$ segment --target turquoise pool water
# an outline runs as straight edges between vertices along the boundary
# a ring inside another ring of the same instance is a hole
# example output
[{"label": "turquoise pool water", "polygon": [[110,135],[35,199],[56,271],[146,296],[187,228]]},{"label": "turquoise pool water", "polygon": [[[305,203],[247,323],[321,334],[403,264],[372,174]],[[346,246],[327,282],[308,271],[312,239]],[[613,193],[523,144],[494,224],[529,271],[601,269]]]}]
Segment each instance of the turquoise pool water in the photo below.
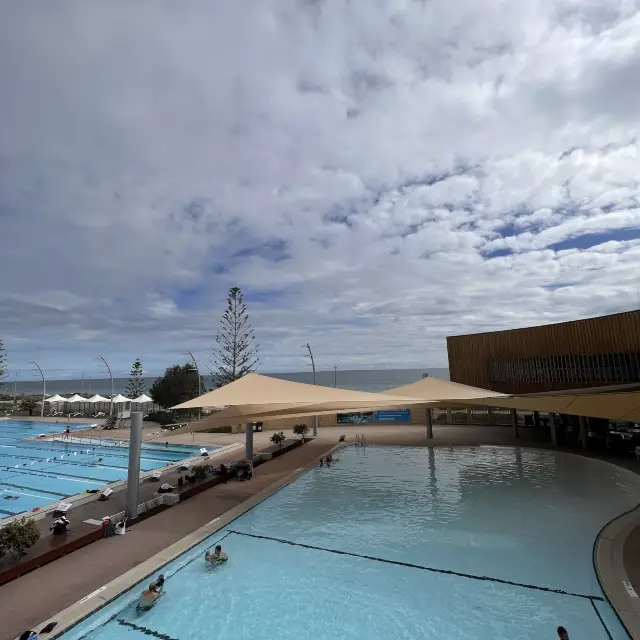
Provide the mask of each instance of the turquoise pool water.
[{"label": "turquoise pool water", "polygon": [[[81,442],[41,441],[29,439],[41,434],[49,434],[64,431],[65,423],[10,420],[0,420],[0,522],[3,517],[42,507],[65,497],[83,492],[88,489],[99,489],[106,484],[127,478],[128,448],[105,443],[101,445],[94,439]],[[170,464],[199,453],[199,448],[177,445],[145,444],[142,451],[141,470],[146,471]],[[73,425],[72,430],[86,429],[89,425],[84,424]]]},{"label": "turquoise pool water", "polygon": [[[317,467],[164,568],[167,593],[150,612],[136,614],[135,603],[147,579],[62,636],[67,640],[146,640],[150,637],[177,640],[200,638],[270,640],[281,638],[472,639],[477,640],[554,638],[557,625],[564,624],[572,637],[593,640],[628,637],[601,592],[592,565],[592,544],[603,524],[638,503],[640,476],[603,462],[555,452],[486,447],[452,449],[438,448],[369,447],[363,449],[346,448],[331,469]],[[219,541],[230,557],[228,564],[212,570],[204,563],[203,552]]]}]

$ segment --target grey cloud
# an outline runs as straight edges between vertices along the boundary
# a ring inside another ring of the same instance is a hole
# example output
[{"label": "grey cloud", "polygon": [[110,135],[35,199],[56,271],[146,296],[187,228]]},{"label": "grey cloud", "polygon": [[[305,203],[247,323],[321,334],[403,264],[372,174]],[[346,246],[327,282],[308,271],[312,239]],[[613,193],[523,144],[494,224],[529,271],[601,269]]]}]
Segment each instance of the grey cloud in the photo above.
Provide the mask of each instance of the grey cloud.
[{"label": "grey cloud", "polygon": [[[634,270],[639,258],[639,241],[610,242],[582,251],[549,251],[547,246],[582,234],[637,227],[640,170],[635,113],[638,7],[620,0],[586,4],[572,0],[453,2],[300,3],[293,0],[215,4],[197,1],[179,5],[159,2],[84,4],[65,0],[49,3],[37,1],[0,6],[0,236],[0,329],[14,367],[39,355],[58,366],[85,368],[100,347],[125,371],[135,355],[157,371],[192,350],[206,357],[229,285],[252,291],[279,291],[278,298],[259,297],[249,306],[266,361],[281,370],[303,367],[298,345],[311,340],[321,365],[445,366],[445,335],[585,316],[636,305]],[[517,253],[490,259],[491,252],[507,247]],[[197,291],[187,306],[184,291]]]}]

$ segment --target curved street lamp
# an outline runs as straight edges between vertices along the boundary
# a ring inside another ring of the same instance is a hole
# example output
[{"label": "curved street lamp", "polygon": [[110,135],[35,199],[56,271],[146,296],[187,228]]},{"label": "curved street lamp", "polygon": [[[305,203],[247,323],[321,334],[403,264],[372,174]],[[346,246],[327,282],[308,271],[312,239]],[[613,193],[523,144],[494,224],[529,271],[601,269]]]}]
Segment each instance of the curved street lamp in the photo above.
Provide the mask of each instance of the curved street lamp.
[{"label": "curved street lamp", "polygon": [[[314,359],[310,345],[307,343],[304,345],[302,345],[302,348],[306,348],[309,353],[308,357],[310,357],[313,374],[313,384],[316,385],[316,372]],[[313,433],[314,437],[317,437],[318,431],[318,417],[316,414],[313,418]]]},{"label": "curved street lamp", "polygon": [[[202,394],[201,389],[201,377],[199,373],[199,370],[198,365],[191,351],[186,352],[188,353],[188,354],[191,358],[193,362],[198,379],[198,397]],[[200,420],[201,416],[201,410],[202,409],[198,408],[198,420]]]},{"label": "curved street lamp", "polygon": [[106,360],[101,356],[99,357],[105,365],[108,371],[110,377],[111,383],[111,394],[109,412],[109,416],[112,417],[113,409],[114,386],[114,382],[112,373],[110,368]]},{"label": "curved street lamp", "polygon": [[46,396],[46,381],[42,370],[38,364],[34,361],[29,362],[37,367],[37,368],[42,378],[43,384],[43,390],[41,412],[41,417],[44,417],[44,408]]}]

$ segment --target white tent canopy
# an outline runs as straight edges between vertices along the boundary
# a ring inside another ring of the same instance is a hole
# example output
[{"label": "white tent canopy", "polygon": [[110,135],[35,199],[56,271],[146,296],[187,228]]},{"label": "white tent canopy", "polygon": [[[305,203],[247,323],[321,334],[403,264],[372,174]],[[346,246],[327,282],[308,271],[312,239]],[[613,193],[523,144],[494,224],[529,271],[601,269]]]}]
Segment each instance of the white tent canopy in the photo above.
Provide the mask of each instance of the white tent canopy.
[{"label": "white tent canopy", "polygon": [[111,399],[114,404],[127,403],[132,401],[130,398],[126,397],[121,394],[118,394]]},{"label": "white tent canopy", "polygon": [[152,403],[154,400],[150,397],[143,393],[143,394],[136,398],[130,401],[133,403],[141,404]]},{"label": "white tent canopy", "polygon": [[74,395],[67,399],[66,402],[69,403],[85,403],[90,402],[85,398],[77,394],[74,394]]},{"label": "white tent canopy", "polygon": [[46,399],[45,402],[54,403],[56,403],[67,402],[67,398],[65,398],[57,394],[56,394]]},{"label": "white tent canopy", "polygon": [[108,403],[109,399],[96,394],[87,400],[87,402],[94,403]]}]

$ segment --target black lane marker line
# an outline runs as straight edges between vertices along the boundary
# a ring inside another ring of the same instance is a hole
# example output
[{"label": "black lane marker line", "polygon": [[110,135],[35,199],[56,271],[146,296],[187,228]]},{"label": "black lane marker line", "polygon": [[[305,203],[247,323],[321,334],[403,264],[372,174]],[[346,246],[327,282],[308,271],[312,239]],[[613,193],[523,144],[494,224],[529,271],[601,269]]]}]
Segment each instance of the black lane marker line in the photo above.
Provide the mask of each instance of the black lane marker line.
[{"label": "black lane marker line", "polygon": [[117,621],[120,625],[128,627],[141,632],[147,635],[152,636],[161,640],[178,640],[170,636],[153,630],[146,627],[134,624],[123,619],[117,619]]},{"label": "black lane marker line", "polygon": [[268,536],[245,533],[229,529],[230,533],[254,538],[267,540],[304,548],[375,561],[390,564],[423,570],[435,573],[450,575],[481,581],[487,581],[540,591],[565,595],[591,600],[604,601],[602,597],[570,592],[558,589],[515,582],[503,579],[487,576],[481,576],[449,570],[441,569],[400,561],[396,561],[372,556],[364,555],[295,542]]},{"label": "black lane marker line", "polygon": [[613,640],[613,638],[600,613],[598,610],[593,598],[591,600],[591,604],[596,614],[606,633],[609,640]]},{"label": "black lane marker line", "polygon": [[63,498],[69,494],[64,493],[54,492],[50,490],[38,489],[31,487],[9,483],[5,481],[1,481],[0,483],[6,486],[34,491],[38,491],[44,493]]}]

